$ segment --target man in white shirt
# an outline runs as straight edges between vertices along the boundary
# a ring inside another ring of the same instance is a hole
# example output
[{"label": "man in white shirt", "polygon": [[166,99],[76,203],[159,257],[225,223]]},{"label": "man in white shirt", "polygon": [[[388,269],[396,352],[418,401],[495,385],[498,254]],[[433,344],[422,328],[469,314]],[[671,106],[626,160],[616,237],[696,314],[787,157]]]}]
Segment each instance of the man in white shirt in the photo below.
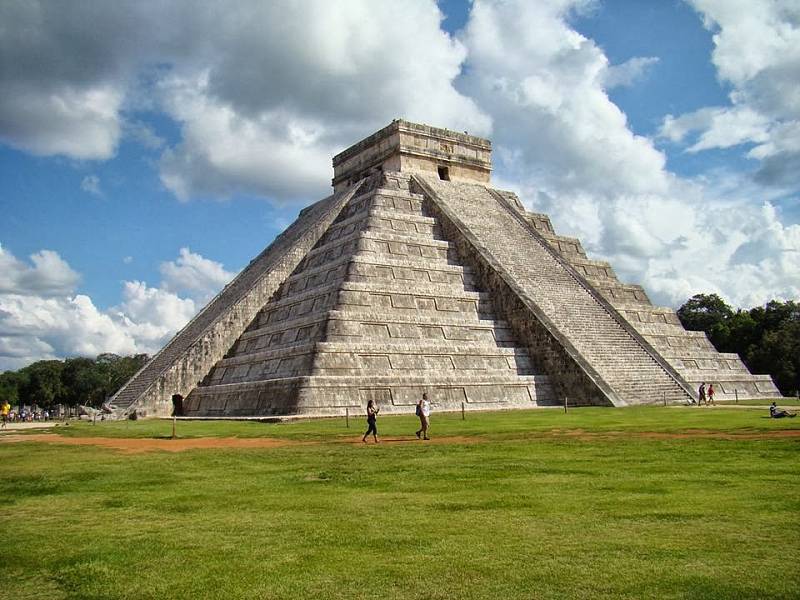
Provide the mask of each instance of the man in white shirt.
[{"label": "man in white shirt", "polygon": [[416,433],[418,440],[422,434],[424,440],[429,440],[428,432],[430,413],[430,404],[426,393],[423,393],[421,400],[418,403],[416,409],[416,413],[420,420],[421,427]]}]

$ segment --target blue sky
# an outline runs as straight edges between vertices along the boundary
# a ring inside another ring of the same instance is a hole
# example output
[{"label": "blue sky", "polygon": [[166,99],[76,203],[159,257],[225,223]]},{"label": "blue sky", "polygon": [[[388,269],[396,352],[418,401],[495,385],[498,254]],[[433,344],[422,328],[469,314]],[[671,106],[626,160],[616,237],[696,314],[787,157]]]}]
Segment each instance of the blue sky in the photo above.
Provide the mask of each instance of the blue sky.
[{"label": "blue sky", "polygon": [[16,368],[39,358],[155,351],[229,279],[288,225],[303,206],[329,194],[331,156],[398,116],[486,136],[494,142],[495,185],[515,190],[531,209],[549,213],[559,233],[579,236],[593,257],[609,259],[624,280],[643,284],[657,304],[678,306],[695,292],[717,292],[739,307],[800,295],[800,91],[800,8],[793,2],[715,0],[482,2],[336,3],[309,0],[290,5],[241,2],[231,8],[203,2],[145,3],[7,2],[0,7],[0,65],[0,194],[0,369]]}]

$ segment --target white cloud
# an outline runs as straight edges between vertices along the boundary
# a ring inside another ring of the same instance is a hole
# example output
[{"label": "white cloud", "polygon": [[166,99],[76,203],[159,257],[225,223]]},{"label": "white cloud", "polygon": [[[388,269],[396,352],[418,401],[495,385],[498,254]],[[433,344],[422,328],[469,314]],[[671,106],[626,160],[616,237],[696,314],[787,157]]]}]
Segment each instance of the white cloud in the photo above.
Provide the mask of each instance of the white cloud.
[{"label": "white cloud", "polygon": [[712,59],[721,79],[731,85],[730,106],[708,107],[678,117],[667,115],[661,129],[661,134],[672,141],[681,142],[690,134],[697,132],[698,140],[687,149],[691,152],[749,144],[755,144],[746,156],[761,162],[754,178],[760,183],[776,185],[797,193],[800,188],[800,92],[797,82],[800,75],[800,9],[794,0],[762,0],[745,2],[726,0],[688,0],[703,17],[706,27],[713,31],[714,48]]},{"label": "white cloud", "polygon": [[16,369],[36,360],[80,355],[95,356],[104,352],[123,354],[154,353],[188,322],[202,305],[190,297],[181,297],[175,290],[197,295],[213,295],[232,276],[220,265],[184,248],[176,260],[163,263],[164,280],[157,289],[139,281],[124,281],[121,303],[107,310],[98,309],[89,296],[73,293],[78,276],[58,255],[49,251],[41,251],[31,256],[35,267],[29,267],[0,248],[0,268],[12,275],[10,282],[0,289],[0,369]]},{"label": "white cloud", "polygon": [[[769,198],[753,181],[744,186],[741,177],[710,172],[690,182],[667,171],[665,156],[650,139],[633,134],[624,115],[605,93],[609,86],[634,80],[652,62],[637,58],[612,68],[599,46],[573,29],[569,23],[571,12],[586,6],[583,2],[553,1],[535,2],[476,2],[462,40],[468,50],[467,69],[462,86],[492,118],[496,184],[511,182],[531,208],[550,214],[558,232],[579,237],[592,256],[609,260],[623,281],[642,283],[656,303],[678,306],[694,293],[717,291],[736,305],[751,306],[772,299],[800,296],[800,274],[792,261],[798,258],[800,226],[783,224],[779,212],[770,203],[753,202],[753,192]],[[679,142],[700,131],[691,141],[693,153],[712,147],[728,147],[746,141],[760,143],[751,152],[773,153],[792,146],[794,131],[747,104],[730,111],[712,107],[665,120],[661,135]]]},{"label": "white cloud", "polygon": [[6,84],[0,98],[0,140],[16,148],[38,155],[62,155],[79,159],[108,159],[114,156],[120,137],[120,121],[119,112],[123,96],[121,90],[108,86],[79,89],[69,86],[58,89],[42,89],[21,84]]},{"label": "white cloud", "polygon": [[137,142],[147,149],[156,150],[163,148],[167,142],[156,133],[152,127],[138,120],[124,122],[124,134]]},{"label": "white cloud", "polygon": [[160,267],[162,278],[162,288],[168,292],[179,293],[185,293],[196,299],[206,302],[234,277],[235,273],[227,272],[222,264],[205,258],[187,248],[181,248],[177,260],[162,263]]},{"label": "white cloud", "polygon": [[621,64],[609,66],[604,77],[604,85],[607,90],[617,87],[625,87],[630,86],[642,79],[646,74],[649,69],[659,61],[658,57],[634,57]]},{"label": "white cloud", "polygon": [[98,196],[104,195],[100,186],[100,180],[98,176],[91,174],[93,175],[88,175],[83,178],[80,185],[81,189],[93,195]]},{"label": "white cloud", "polygon": [[201,306],[196,305],[192,299],[183,298],[162,288],[152,288],[140,281],[127,281],[123,287],[123,300],[121,304],[110,309],[109,313],[114,315],[121,328],[136,341],[138,351],[152,353],[159,349],[179,330],[190,320]]},{"label": "white cloud", "polygon": [[609,62],[597,45],[570,27],[567,20],[572,10],[585,8],[586,2],[520,2],[476,2],[462,40],[468,50],[468,66],[461,86],[478,102],[481,109],[492,116],[495,159],[506,178],[524,182],[536,181],[537,190],[548,194],[573,195],[588,191],[598,195],[663,192],[668,188],[668,178],[664,170],[665,158],[648,140],[631,132],[624,114],[608,97],[605,87],[609,74]]},{"label": "white cloud", "polygon": [[55,252],[50,250],[42,250],[29,256],[32,265],[22,262],[0,245],[0,271],[3,275],[0,279],[0,293],[9,293],[24,296],[29,295],[52,296],[68,294],[73,292],[81,277]]},{"label": "white cloud", "polygon": [[433,1],[424,0],[399,4],[355,0],[347,3],[347,10],[328,2],[314,0],[297,4],[239,3],[235,12],[214,16],[215,26],[208,42],[217,50],[217,58],[204,70],[176,68],[174,74],[161,80],[159,87],[164,108],[182,127],[182,142],[166,151],[161,162],[162,182],[181,199],[197,195],[224,197],[241,192],[285,199],[322,195],[330,186],[332,155],[398,116],[477,133],[489,133],[490,121],[470,99],[456,91],[452,82],[459,75],[465,49],[440,29],[441,14]]},{"label": "white cloud", "polygon": [[29,152],[85,159],[107,159],[114,155],[123,134],[154,150],[165,142],[135,118],[136,109],[165,112],[181,126],[181,140],[165,150],[160,163],[164,185],[183,200],[195,196],[227,197],[243,192],[280,200],[317,195],[329,187],[331,155],[398,116],[487,135],[491,120],[454,87],[466,50],[439,27],[442,16],[434,0],[415,0],[400,4],[350,0],[345,6],[323,0],[272,4],[252,0],[229,5],[210,2],[143,3],[127,1],[102,4],[21,3],[0,5],[0,21],[14,26],[0,29],[0,89],[0,141]]}]

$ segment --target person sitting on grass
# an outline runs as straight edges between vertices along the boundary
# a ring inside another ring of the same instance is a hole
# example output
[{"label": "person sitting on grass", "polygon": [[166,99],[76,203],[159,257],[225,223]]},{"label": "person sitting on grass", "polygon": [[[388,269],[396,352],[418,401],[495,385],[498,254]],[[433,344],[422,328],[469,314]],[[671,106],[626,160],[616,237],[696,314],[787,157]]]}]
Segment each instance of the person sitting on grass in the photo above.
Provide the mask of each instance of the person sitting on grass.
[{"label": "person sitting on grass", "polygon": [[774,401],[769,408],[771,418],[782,418],[787,417],[792,418],[796,416],[795,414],[785,410],[779,410]]}]

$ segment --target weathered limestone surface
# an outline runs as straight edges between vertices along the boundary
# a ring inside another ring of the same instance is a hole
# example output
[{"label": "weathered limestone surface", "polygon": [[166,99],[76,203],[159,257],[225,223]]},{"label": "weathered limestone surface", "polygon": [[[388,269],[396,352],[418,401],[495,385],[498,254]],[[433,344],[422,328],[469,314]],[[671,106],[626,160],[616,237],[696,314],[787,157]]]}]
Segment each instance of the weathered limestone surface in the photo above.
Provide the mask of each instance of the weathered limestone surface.
[{"label": "weathered limestone surface", "polygon": [[358,189],[357,185],[346,191],[335,194],[306,208],[295,223],[280,235],[202,310],[111,399],[111,403],[122,416],[134,410],[144,415],[162,415],[171,412],[171,394],[188,395],[230,347],[285,278],[305,256]]},{"label": "weathered limestone surface", "polygon": [[506,307],[502,312],[522,341],[532,348],[532,354],[544,361],[545,368],[559,394],[580,398],[579,402],[620,405],[650,401],[684,402],[691,394],[690,388],[667,362],[644,341],[626,321],[549,248],[547,244],[518,212],[519,202],[507,203],[503,196],[480,185],[439,181],[415,174],[414,178],[429,196],[432,204],[460,240],[459,251],[468,261]]},{"label": "weathered limestone surface", "polygon": [[345,410],[360,411],[369,399],[377,400],[383,412],[410,412],[424,391],[439,410],[502,408],[531,407],[556,401],[548,379],[536,371],[526,349],[517,344],[508,324],[496,317],[491,297],[476,287],[471,271],[459,263],[452,243],[442,238],[436,220],[425,214],[421,197],[408,191],[409,176],[387,173],[375,176],[380,186],[354,198],[268,304],[264,306],[233,347],[186,400],[186,411],[194,415],[343,414]]},{"label": "weathered limestone surface", "polygon": [[666,360],[696,390],[702,382],[714,384],[718,399],[732,399],[736,397],[781,397],[770,376],[751,374],[737,354],[718,353],[704,333],[684,330],[675,311],[671,308],[654,306],[650,301],[641,286],[623,284],[619,281],[608,262],[588,260],[579,240],[556,235],[548,216],[536,213],[527,213],[526,217],[552,248],[563,256]]},{"label": "weathered limestone surface", "polygon": [[620,282],[609,263],[588,258],[578,239],[557,235],[547,215],[527,212],[515,194],[488,188],[491,145],[488,140],[404,121],[396,121],[334,157],[334,195],[304,210],[297,221],[247,267],[111,400],[120,414],[166,415],[171,411],[171,394],[182,393],[187,414],[200,416],[335,415],[361,412],[370,398],[384,411],[409,413],[423,392],[427,392],[437,410],[524,408],[559,403],[613,405],[688,401],[700,381],[714,382],[719,397],[779,395],[769,376],[751,375],[736,355],[717,353],[703,333],[684,331],[673,310],[653,306],[641,286]]}]

